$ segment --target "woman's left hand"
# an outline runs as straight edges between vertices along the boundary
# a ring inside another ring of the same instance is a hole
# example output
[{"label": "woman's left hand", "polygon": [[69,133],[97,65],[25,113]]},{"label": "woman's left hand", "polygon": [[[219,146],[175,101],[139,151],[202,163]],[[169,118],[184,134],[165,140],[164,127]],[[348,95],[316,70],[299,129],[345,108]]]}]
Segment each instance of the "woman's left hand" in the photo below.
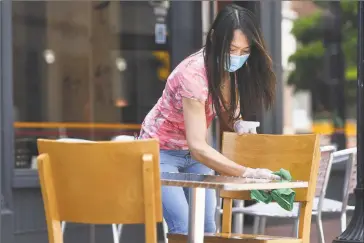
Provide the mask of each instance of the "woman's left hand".
[{"label": "woman's left hand", "polygon": [[257,134],[256,128],[260,126],[260,123],[258,122],[247,121],[239,120],[234,123],[234,131],[239,134],[237,135],[248,134]]}]

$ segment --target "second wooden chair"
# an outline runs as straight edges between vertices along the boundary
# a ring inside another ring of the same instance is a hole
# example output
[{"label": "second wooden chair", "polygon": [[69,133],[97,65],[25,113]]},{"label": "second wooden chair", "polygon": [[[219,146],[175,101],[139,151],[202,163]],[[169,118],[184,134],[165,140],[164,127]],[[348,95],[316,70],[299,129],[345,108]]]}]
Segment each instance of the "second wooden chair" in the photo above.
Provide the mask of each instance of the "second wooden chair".
[{"label": "second wooden chair", "polygon": [[[240,242],[249,243],[279,243],[308,243],[310,238],[311,218],[311,213],[320,159],[320,144],[318,135],[238,135],[234,133],[224,133],[223,140],[222,152],[225,156],[234,161],[245,166],[256,168],[267,168],[276,171],[282,168],[289,170],[294,180],[307,181],[309,185],[307,189],[297,189],[295,201],[300,202],[300,211],[299,238],[294,238],[259,235],[231,234],[232,205],[233,199],[250,200],[250,192],[237,192],[221,191],[220,195],[223,199],[223,212],[222,233],[205,235],[204,243],[208,243],[219,242],[219,243],[232,242],[236,243]],[[169,243],[177,243],[186,242],[187,236],[178,234],[168,234]]]}]

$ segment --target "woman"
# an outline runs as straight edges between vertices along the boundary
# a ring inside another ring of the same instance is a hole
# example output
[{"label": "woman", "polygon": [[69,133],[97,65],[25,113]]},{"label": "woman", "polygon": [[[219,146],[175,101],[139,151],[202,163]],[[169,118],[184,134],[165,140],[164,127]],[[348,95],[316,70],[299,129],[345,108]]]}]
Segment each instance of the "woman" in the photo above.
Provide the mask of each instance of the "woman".
[{"label": "woman", "polygon": [[[170,75],[167,82],[161,98],[146,117],[142,125],[140,138],[158,138],[160,142],[160,166],[161,172],[180,172],[202,174],[212,174],[216,171],[224,175],[235,176],[269,178],[277,178],[270,170],[247,168],[230,160],[208,145],[206,138],[207,129],[215,115],[232,131],[234,126],[238,132],[242,127],[241,117],[253,114],[260,109],[263,103],[267,109],[273,103],[275,92],[275,78],[272,68],[272,62],[266,51],[258,24],[251,12],[236,5],[227,5],[217,16],[208,34],[206,43],[203,49],[193,54],[180,63]],[[163,214],[171,233],[186,233],[188,229],[188,194],[185,188],[174,187],[162,187]],[[216,196],[214,190],[206,190],[205,231],[211,233],[216,232],[215,219]]]}]

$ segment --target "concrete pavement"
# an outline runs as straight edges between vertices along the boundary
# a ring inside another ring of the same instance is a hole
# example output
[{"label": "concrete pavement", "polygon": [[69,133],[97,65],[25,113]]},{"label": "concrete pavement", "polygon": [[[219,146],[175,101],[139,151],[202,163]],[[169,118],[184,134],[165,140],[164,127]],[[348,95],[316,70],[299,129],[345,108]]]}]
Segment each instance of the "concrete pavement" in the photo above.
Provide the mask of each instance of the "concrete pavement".
[{"label": "concrete pavement", "polygon": [[[271,219],[268,218],[267,223],[266,235],[279,236],[287,236],[291,238],[292,234],[293,221],[289,220]],[[340,219],[338,214],[331,215],[327,214],[323,214],[323,224],[325,239],[325,243],[331,243],[336,237],[340,235]],[[316,226],[316,221],[314,215],[312,218],[310,243],[319,243],[318,236],[318,232]],[[246,227],[244,231],[247,234],[252,232],[251,227]],[[350,221],[350,214],[348,214],[348,224]]]}]

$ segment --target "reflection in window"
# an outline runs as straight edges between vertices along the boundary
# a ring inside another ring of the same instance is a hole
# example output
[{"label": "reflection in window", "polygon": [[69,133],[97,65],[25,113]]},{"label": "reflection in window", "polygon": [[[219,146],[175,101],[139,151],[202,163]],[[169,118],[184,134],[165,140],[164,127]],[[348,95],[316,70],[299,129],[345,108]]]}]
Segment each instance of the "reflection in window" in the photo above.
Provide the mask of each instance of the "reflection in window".
[{"label": "reflection in window", "polygon": [[124,124],[140,124],[146,114],[156,102],[164,88],[165,80],[169,73],[169,65],[168,38],[166,44],[156,44],[154,34],[156,19],[152,7],[148,2],[136,1],[109,1],[108,3],[77,1],[53,1],[41,2],[13,1],[13,63],[15,131],[17,167],[27,168],[31,166],[32,157],[36,155],[36,138],[46,138],[73,137],[96,140],[108,140],[117,134],[132,134],[138,131],[138,126]]}]

